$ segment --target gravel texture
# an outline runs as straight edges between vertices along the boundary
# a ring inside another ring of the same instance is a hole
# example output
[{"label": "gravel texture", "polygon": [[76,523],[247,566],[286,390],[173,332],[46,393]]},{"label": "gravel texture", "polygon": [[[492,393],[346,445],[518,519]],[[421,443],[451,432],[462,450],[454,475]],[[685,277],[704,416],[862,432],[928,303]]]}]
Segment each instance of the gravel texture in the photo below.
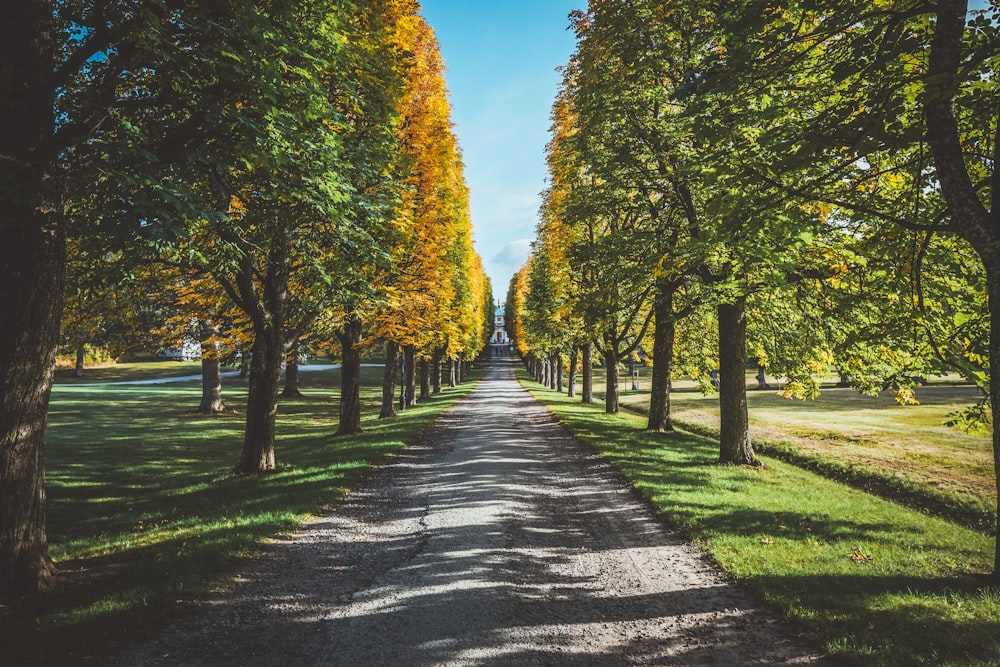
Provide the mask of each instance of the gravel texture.
[{"label": "gravel texture", "polygon": [[827,664],[817,649],[798,639],[783,623],[759,609],[744,589],[726,579],[699,550],[664,527],[614,470],[576,443],[515,380],[513,362],[493,362],[480,386],[438,420],[421,441],[380,469],[327,516],[312,521],[298,533],[275,541],[215,598],[155,640],[118,658],[121,665],[724,665]]}]

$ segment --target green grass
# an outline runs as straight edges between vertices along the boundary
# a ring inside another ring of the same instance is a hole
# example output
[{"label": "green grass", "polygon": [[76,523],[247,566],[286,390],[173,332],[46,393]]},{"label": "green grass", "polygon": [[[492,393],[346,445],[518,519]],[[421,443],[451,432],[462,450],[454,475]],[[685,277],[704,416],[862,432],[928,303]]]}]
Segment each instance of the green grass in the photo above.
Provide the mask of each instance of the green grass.
[{"label": "green grass", "polygon": [[521,380],[571,431],[619,468],[674,526],[703,547],[726,570],[836,656],[858,665],[1000,665],[1000,591],[985,584],[994,557],[990,537],[866,493],[765,456],[766,469],[717,465],[718,441],[687,432],[659,436],[643,432],[644,418],[636,414],[604,415],[602,404],[587,406],[525,379]]},{"label": "green grass", "polygon": [[336,437],[339,370],[312,372],[302,375],[304,398],[280,401],[276,450],[279,471],[263,476],[232,476],[241,448],[246,386],[237,380],[225,380],[224,397],[234,412],[210,417],[196,414],[201,384],[181,383],[154,386],[56,387],[50,409],[47,452],[48,530],[51,554],[62,570],[54,592],[28,600],[0,615],[2,663],[75,664],[96,658],[122,643],[138,640],[206,594],[246,556],[258,550],[265,539],[296,528],[302,520],[332,504],[369,473],[371,466],[416,440],[433,418],[473,387],[469,382],[422,403],[393,420],[376,420],[381,387],[381,369],[364,368],[363,373],[363,434]]},{"label": "green grass", "polygon": [[[824,386],[819,399],[803,401],[781,398],[775,390],[747,391],[753,444],[757,450],[835,479],[987,533],[994,531],[996,516],[996,479],[993,467],[991,436],[971,435],[943,424],[948,415],[977,401],[977,389],[960,383],[938,381],[916,390],[920,405],[900,406],[886,393],[876,397],[861,395],[855,390]],[[671,395],[674,423],[690,431],[713,437],[718,437],[718,395],[701,395],[690,382],[677,381]],[[649,399],[648,377],[643,376],[639,391],[624,391],[620,397],[623,408],[647,415]],[[596,371],[595,388],[603,389],[603,373]],[[603,398],[602,390],[594,395]]]},{"label": "green grass", "polygon": [[196,375],[201,374],[201,361],[185,361],[165,360],[163,361],[131,362],[86,368],[83,377],[75,377],[73,369],[61,369],[56,371],[55,378],[55,385],[67,385],[130,381],[145,379],[168,378]]}]

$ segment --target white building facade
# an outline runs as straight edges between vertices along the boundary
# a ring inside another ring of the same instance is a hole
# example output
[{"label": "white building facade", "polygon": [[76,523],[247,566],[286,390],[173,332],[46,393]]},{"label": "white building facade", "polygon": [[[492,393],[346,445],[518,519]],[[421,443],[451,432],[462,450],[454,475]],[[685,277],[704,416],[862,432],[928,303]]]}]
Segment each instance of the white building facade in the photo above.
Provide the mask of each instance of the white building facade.
[{"label": "white building facade", "polygon": [[510,354],[510,340],[505,328],[505,313],[504,306],[498,303],[494,311],[494,331],[490,340],[493,356],[506,356]]}]

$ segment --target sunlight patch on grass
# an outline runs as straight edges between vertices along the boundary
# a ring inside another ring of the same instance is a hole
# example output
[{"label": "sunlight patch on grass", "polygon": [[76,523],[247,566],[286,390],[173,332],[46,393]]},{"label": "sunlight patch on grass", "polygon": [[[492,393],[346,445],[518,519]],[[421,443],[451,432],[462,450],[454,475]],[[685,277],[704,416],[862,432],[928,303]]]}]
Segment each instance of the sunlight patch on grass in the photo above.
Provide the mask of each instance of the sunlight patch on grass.
[{"label": "sunlight patch on grass", "polygon": [[[217,580],[272,537],[296,528],[302,520],[332,505],[367,475],[374,464],[416,440],[439,413],[470,391],[474,381],[449,389],[390,420],[376,419],[381,393],[381,369],[363,368],[363,434],[335,436],[337,407],[330,390],[339,384],[339,371],[310,374],[305,398],[279,403],[276,449],[279,471],[269,475],[239,476],[231,473],[241,451],[244,416],[237,411],[206,417],[194,412],[200,398],[199,387],[171,385],[96,387],[58,387],[53,393],[47,443],[48,529],[51,555],[64,571],[66,596],[49,598],[37,619],[19,615],[5,630],[5,651],[14,659],[63,665],[107,651],[110,637],[125,641],[156,626],[167,608],[207,595]],[[238,384],[226,388],[226,404],[242,407],[246,387]]]},{"label": "sunlight patch on grass", "polygon": [[[847,388],[825,387],[817,400],[791,400],[780,397],[775,390],[748,390],[748,399],[752,438],[758,453],[768,454],[835,479],[990,534],[996,528],[996,483],[991,439],[942,425],[949,414],[973,404],[979,396],[976,387],[953,382],[934,382],[918,389],[919,405],[899,406],[888,394],[872,397]],[[702,395],[688,383],[679,380],[671,394],[672,412],[676,426],[717,439],[718,435],[718,395]],[[621,399],[624,408],[644,415],[648,412],[649,390],[623,392]],[[603,376],[598,369],[596,387]],[[756,386],[748,375],[748,386]]]},{"label": "sunlight patch on grass", "polygon": [[992,538],[876,497],[766,456],[767,469],[717,465],[718,441],[686,432],[658,435],[644,432],[645,420],[637,414],[604,415],[602,405],[587,406],[522,378],[522,382],[574,433],[618,467],[672,524],[705,548],[720,565],[836,654],[857,665],[956,665],[1000,663],[1000,620],[997,589],[984,584],[993,560]]}]

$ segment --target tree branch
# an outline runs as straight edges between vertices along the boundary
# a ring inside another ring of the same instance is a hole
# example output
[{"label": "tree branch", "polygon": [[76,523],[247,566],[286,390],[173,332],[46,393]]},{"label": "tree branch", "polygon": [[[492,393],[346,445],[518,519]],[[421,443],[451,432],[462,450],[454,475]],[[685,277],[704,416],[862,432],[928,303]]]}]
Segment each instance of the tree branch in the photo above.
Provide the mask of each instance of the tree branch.
[{"label": "tree branch", "polygon": [[959,89],[958,73],[962,63],[962,48],[968,5],[967,0],[938,0],[936,7],[937,18],[929,54],[924,109],[927,122],[927,140],[931,147],[943,195],[952,213],[952,223],[977,247],[992,240],[987,212],[978,197],[965,164],[954,100]]}]

